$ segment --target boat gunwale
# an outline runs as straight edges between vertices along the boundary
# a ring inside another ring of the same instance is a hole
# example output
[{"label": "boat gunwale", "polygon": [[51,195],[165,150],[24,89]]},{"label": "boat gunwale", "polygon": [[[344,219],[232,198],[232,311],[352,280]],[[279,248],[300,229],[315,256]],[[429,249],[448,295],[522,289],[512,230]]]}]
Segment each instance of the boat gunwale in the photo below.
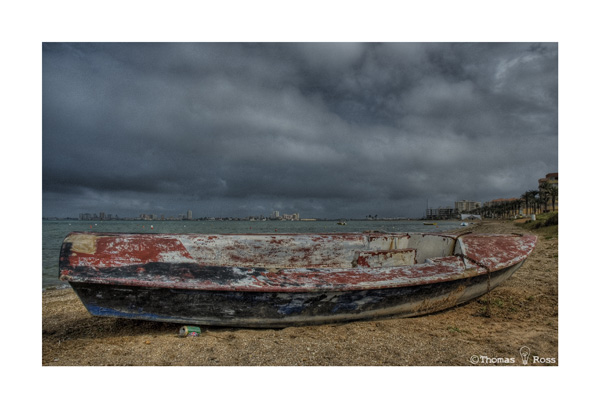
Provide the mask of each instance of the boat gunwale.
[{"label": "boat gunwale", "polygon": [[[456,280],[489,273],[524,261],[534,249],[537,238],[532,235],[520,235],[530,243],[507,262],[498,264],[493,268],[470,260],[460,254],[443,257],[431,258],[423,263],[401,266],[357,268],[261,268],[226,266],[206,266],[195,264],[199,271],[229,272],[242,278],[237,285],[230,281],[218,282],[207,280],[176,278],[166,279],[165,275],[155,275],[155,279],[144,279],[142,274],[138,279],[112,277],[108,274],[116,268],[108,268],[103,271],[89,266],[93,272],[102,274],[97,276],[72,275],[75,269],[84,267],[65,267],[63,248],[61,254],[60,280],[69,282],[92,283],[159,288],[245,292],[305,292],[352,291],[424,285]],[[426,236],[437,236],[454,239],[456,244],[461,243],[466,233],[389,233],[378,231],[367,231],[362,233],[353,233],[349,232],[312,234],[302,233],[262,234],[160,234],[148,233],[144,234],[81,232],[97,236],[125,236],[129,235],[170,236],[195,236],[199,235],[214,236],[330,236],[334,235],[405,236],[417,235]],[[514,234],[469,234],[470,240],[488,237],[520,237]],[[190,267],[190,265],[178,264],[183,268]],[[290,279],[295,273],[297,281]],[[131,267],[143,267],[143,265],[131,265]],[[384,278],[375,281],[374,277]],[[69,236],[80,233],[72,232]]]}]

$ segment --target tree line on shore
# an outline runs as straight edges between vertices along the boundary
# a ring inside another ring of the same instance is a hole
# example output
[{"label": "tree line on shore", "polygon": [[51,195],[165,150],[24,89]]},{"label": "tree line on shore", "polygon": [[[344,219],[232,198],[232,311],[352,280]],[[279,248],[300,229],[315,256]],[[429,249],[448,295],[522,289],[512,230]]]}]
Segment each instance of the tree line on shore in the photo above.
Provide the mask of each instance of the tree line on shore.
[{"label": "tree line on shore", "polygon": [[558,187],[548,183],[542,183],[537,190],[530,190],[523,193],[519,198],[493,202],[472,212],[489,218],[513,218],[522,215],[526,215],[537,214],[551,211],[555,213],[558,196]]}]

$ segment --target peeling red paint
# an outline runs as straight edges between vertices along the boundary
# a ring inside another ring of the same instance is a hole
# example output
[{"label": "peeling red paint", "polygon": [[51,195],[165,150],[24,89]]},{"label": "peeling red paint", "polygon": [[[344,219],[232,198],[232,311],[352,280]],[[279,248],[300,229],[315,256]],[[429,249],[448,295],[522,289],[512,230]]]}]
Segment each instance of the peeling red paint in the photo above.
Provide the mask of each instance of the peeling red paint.
[{"label": "peeling red paint", "polygon": [[529,235],[519,236],[521,235],[475,234],[469,234],[459,238],[462,249],[469,259],[473,260],[490,269],[497,269],[508,266],[525,259],[534,248],[537,240],[535,236]]},{"label": "peeling red paint", "polygon": [[117,267],[134,263],[144,264],[161,261],[166,258],[175,257],[192,261],[194,260],[189,254],[185,247],[178,238],[164,235],[138,234],[106,235],[86,233],[82,233],[82,237],[92,237],[95,247],[91,252],[75,249],[71,251],[70,259],[74,266],[81,265],[103,267]]},{"label": "peeling red paint", "polygon": [[[307,292],[327,289],[343,291],[413,286],[461,279],[474,274],[484,274],[522,262],[534,248],[536,241],[534,236],[470,234],[461,236],[449,234],[389,234],[368,232],[361,234],[235,234],[213,235],[181,234],[123,234],[73,233],[66,238],[61,257],[60,278],[67,281],[203,290],[263,292]],[[440,248],[457,248],[455,253],[440,253],[422,264],[374,267],[368,257],[380,257],[385,260],[397,254],[409,252],[415,256],[421,251],[436,252],[435,242],[440,242]],[[369,248],[371,244],[379,242],[410,244],[414,240],[430,247],[391,249]]]}]

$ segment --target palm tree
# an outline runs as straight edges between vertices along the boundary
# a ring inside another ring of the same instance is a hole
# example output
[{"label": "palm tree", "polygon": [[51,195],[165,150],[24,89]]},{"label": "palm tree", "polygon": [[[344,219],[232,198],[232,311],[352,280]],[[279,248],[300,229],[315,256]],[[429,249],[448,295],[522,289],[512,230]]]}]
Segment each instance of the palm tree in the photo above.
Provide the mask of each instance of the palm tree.
[{"label": "palm tree", "polygon": [[544,208],[544,212],[547,212],[548,196],[548,192],[545,190],[540,190],[539,195],[541,203],[541,206],[542,204]]},{"label": "palm tree", "polygon": [[541,193],[536,197],[535,201],[537,209],[537,212],[535,213],[541,213],[542,211],[542,205],[544,204],[542,196],[542,193]]},{"label": "palm tree", "polygon": [[543,182],[539,187],[539,193],[540,197],[543,201],[544,207],[544,212],[547,212],[547,203],[549,196],[549,189],[551,185],[547,182]]},{"label": "palm tree", "polygon": [[506,217],[510,210],[510,203],[509,203],[505,201],[501,201],[503,202],[496,203],[494,209],[495,209],[495,213],[498,218],[506,218]]},{"label": "palm tree", "polygon": [[552,203],[552,210],[554,213],[555,209],[555,203],[556,199],[558,196],[558,189],[556,186],[552,186],[548,188],[548,193],[550,196]]},{"label": "palm tree", "polygon": [[530,214],[533,212],[528,210],[532,209],[534,209],[534,203],[536,194],[537,195],[538,191],[534,190],[530,190],[526,192],[520,197],[525,201],[525,210],[526,214]]},{"label": "palm tree", "polygon": [[539,185],[539,195],[541,200],[545,200],[546,202],[544,202],[544,212],[547,211],[547,191],[549,184],[548,182],[544,182]]},{"label": "palm tree", "polygon": [[515,216],[518,216],[520,211],[520,209],[523,203],[523,200],[521,199],[517,199],[513,202],[514,204],[514,208]]},{"label": "palm tree", "polygon": [[538,195],[538,191],[536,190],[530,190],[525,193],[528,194],[528,202],[531,204],[532,212],[530,212],[531,215],[531,213],[535,214],[536,212],[536,205],[535,207],[536,201],[536,196]]},{"label": "palm tree", "polygon": [[521,198],[525,203],[525,214],[529,213],[528,212],[529,200],[529,192],[526,192],[522,194]]},{"label": "palm tree", "polygon": [[499,208],[499,204],[495,203],[494,204],[491,210],[492,210],[492,218],[499,218],[500,214]]}]

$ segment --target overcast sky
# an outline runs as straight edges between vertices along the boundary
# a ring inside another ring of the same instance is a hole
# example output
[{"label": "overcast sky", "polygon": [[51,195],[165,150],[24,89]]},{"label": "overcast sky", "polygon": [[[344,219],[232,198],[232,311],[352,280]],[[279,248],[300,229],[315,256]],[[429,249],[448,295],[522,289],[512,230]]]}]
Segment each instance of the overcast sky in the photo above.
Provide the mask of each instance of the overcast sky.
[{"label": "overcast sky", "polygon": [[456,200],[488,201],[492,199],[516,197],[537,187],[537,180],[558,169],[558,47],[556,43],[438,43],[285,43],[85,44],[44,43],[43,48],[43,163],[43,216],[76,216],[83,212],[136,216],[142,213],[177,215],[192,209],[194,217],[268,215],[274,210],[289,214],[299,212],[301,217],[362,218],[370,214],[382,217],[423,217],[426,207],[453,206]]}]

